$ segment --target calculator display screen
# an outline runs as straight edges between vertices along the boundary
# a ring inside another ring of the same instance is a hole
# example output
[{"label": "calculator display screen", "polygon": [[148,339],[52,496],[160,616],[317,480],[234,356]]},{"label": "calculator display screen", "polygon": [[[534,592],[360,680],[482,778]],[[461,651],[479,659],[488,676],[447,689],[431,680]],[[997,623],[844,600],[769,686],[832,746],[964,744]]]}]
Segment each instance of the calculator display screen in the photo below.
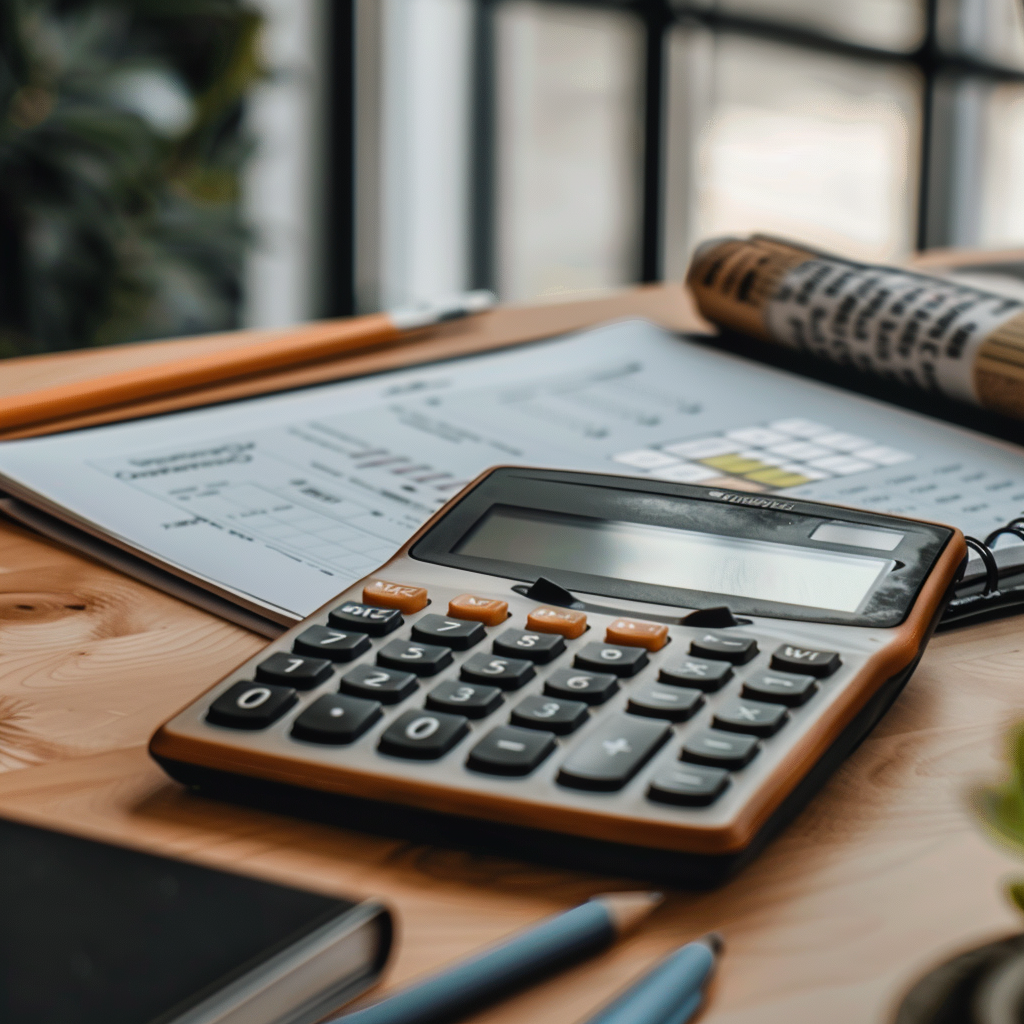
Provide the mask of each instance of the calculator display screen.
[{"label": "calculator display screen", "polygon": [[598,519],[495,505],[454,550],[462,555],[656,585],[850,613],[859,612],[875,585],[895,564],[892,560],[658,526]]}]

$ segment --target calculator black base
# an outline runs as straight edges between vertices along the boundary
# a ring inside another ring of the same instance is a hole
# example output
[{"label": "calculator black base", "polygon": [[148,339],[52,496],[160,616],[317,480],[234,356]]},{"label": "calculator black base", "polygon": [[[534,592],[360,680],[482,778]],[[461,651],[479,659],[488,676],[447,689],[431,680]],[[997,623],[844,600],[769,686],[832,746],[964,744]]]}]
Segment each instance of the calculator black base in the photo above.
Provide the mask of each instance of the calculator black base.
[{"label": "calculator black base", "polygon": [[726,855],[689,854],[610,842],[478,820],[301,788],[155,757],[166,772],[176,780],[209,797],[419,843],[471,849],[483,853],[540,862],[571,869],[650,880],[684,889],[710,889],[722,884],[753,860],[799,813],[838,766],[863,741],[892,704],[916,668],[920,655],[910,666],[883,685],[742,851]]}]

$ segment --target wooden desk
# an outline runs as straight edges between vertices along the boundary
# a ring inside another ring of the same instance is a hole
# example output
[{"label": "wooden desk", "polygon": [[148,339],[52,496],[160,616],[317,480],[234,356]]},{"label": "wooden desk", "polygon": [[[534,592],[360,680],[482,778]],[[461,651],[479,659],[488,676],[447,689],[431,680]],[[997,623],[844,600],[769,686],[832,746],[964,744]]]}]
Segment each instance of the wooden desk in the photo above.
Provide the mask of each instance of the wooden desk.
[{"label": "wooden desk", "polygon": [[[401,938],[387,984],[406,980],[597,892],[637,883],[422,847],[247,810],[190,796],[164,776],[146,756],[145,743],[155,726],[262,646],[263,640],[0,521],[0,814],[330,891],[387,897],[400,915]],[[902,991],[929,965],[961,946],[1020,927],[999,889],[1016,864],[981,839],[964,801],[970,783],[999,774],[1004,732],[1024,714],[1024,619],[1016,618],[938,636],[895,708],[783,837],[731,885],[711,894],[675,894],[642,931],[604,956],[475,1018],[479,1021],[566,1024],[585,1015],[665,951],[714,926],[725,932],[729,948],[705,1020],[714,1024],[887,1021]],[[546,318],[554,331],[636,311],[681,328],[699,323],[676,290],[650,289],[594,303],[501,313],[504,329]],[[94,365],[147,361],[205,343],[197,340],[10,361],[3,364],[1,392],[71,378]]]}]

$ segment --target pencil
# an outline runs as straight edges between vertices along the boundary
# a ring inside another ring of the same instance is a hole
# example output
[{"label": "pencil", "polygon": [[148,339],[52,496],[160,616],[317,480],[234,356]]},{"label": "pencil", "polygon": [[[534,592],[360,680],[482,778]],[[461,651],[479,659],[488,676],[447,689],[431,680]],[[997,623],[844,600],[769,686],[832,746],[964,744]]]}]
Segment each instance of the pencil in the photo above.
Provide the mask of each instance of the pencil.
[{"label": "pencil", "polygon": [[604,949],[644,920],[662,901],[661,893],[643,892],[608,893],[540,923],[483,952],[413,984],[369,1007],[328,1019],[324,1024],[447,1024]]},{"label": "pencil", "polygon": [[449,300],[415,309],[371,314],[333,323],[318,325],[320,329],[301,329],[284,337],[98,376],[87,380],[9,396],[0,401],[0,430],[16,428],[168,394],[339,355],[371,346],[400,340],[406,332],[484,310],[494,302],[490,292],[469,292]]}]

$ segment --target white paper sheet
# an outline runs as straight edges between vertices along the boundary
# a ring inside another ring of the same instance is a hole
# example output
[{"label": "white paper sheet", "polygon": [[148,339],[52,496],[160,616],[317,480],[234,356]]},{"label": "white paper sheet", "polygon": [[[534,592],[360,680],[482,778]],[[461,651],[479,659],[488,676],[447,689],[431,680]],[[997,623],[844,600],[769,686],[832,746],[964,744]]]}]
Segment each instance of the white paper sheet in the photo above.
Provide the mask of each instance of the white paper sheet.
[{"label": "white paper sheet", "polygon": [[436,509],[483,469],[496,463],[530,464],[744,486],[950,522],[975,535],[986,533],[1024,508],[1024,454],[933,420],[688,342],[644,322],[632,321],[512,350],[199,410],[0,445],[0,488],[281,622],[304,617],[383,561]]}]

